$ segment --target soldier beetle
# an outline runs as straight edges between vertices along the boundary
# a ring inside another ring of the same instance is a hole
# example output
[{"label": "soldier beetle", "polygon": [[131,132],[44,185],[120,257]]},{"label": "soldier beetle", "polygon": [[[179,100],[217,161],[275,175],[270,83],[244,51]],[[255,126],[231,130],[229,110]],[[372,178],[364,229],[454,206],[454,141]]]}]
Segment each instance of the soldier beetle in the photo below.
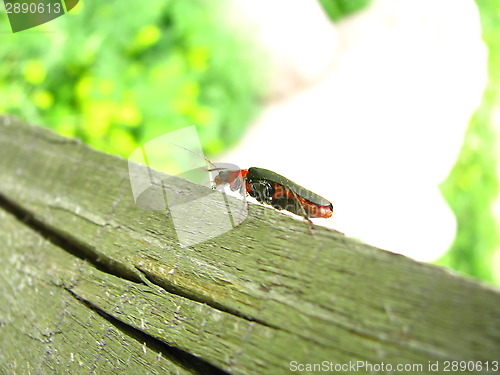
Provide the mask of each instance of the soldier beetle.
[{"label": "soldier beetle", "polygon": [[251,167],[247,169],[233,169],[226,167],[217,166],[204,156],[180,146],[177,146],[198,155],[206,160],[213,168],[209,169],[210,172],[216,172],[214,180],[214,184],[213,188],[216,189],[224,185],[228,184],[232,192],[239,191],[243,194],[247,194],[256,199],[258,202],[269,205],[279,210],[285,210],[302,217],[311,223],[310,218],[331,218],[333,210],[332,203],[326,199],[310,191],[279,174],[263,168]]},{"label": "soldier beetle", "polygon": [[292,181],[272,171],[266,169],[253,167],[247,169],[235,170],[221,170],[216,176],[214,180],[216,187],[228,183],[232,191],[236,191],[243,185],[247,193],[261,203],[270,205],[279,210],[285,210],[303,217],[308,220],[311,218],[329,218],[332,216],[333,206],[328,200],[306,189]]}]

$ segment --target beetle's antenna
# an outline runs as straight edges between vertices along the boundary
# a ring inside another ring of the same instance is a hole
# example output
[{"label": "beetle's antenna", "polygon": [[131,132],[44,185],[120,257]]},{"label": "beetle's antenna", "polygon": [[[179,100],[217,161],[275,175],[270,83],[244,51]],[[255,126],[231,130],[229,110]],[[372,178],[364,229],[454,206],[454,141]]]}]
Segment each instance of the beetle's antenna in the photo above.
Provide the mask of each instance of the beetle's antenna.
[{"label": "beetle's antenna", "polygon": [[214,164],[206,157],[205,156],[198,153],[192,150],[186,148],[182,146],[178,145],[174,143],[170,143],[173,145],[177,147],[181,148],[194,154],[206,160],[212,167],[217,168],[215,169],[216,171],[218,167]]},{"label": "beetle's antenna", "polygon": [[[233,171],[242,174],[242,171],[246,171],[247,170],[235,169],[230,169],[227,167],[220,167],[211,162],[208,158],[203,155],[199,153],[179,145],[174,143],[170,142],[171,145],[178,147],[194,154],[202,158],[212,166],[213,167],[206,170],[209,172],[219,172],[213,181],[212,180],[210,181],[212,185],[212,189],[216,190],[218,186],[222,184],[223,183],[217,183],[216,178],[217,180],[217,177],[221,178],[220,171]],[[225,185],[229,182],[222,178]],[[246,176],[247,171],[246,173],[242,176]],[[214,185],[215,182],[215,187]]]}]

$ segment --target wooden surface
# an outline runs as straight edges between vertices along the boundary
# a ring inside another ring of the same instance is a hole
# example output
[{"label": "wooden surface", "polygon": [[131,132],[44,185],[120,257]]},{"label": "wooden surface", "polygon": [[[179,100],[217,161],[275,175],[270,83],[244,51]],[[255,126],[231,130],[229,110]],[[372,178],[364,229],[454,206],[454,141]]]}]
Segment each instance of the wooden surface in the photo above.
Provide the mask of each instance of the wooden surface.
[{"label": "wooden surface", "polygon": [[[30,127],[13,118],[0,118],[0,369],[0,373],[44,373],[217,374],[291,374],[291,364],[330,363],[334,366],[360,361],[376,364],[423,364],[423,370],[403,373],[425,373],[429,362],[439,361],[442,374],[446,360],[500,361],[500,290],[456,275],[444,269],[422,263],[356,242],[335,231],[317,226],[312,236],[307,224],[266,207],[250,205],[248,218],[233,230],[193,246],[180,247],[171,217],[164,212],[138,209],[132,195],[126,160],[98,152],[76,141],[59,137],[46,129]],[[205,189],[177,178],[169,189]],[[351,370],[331,373],[371,373]]]}]

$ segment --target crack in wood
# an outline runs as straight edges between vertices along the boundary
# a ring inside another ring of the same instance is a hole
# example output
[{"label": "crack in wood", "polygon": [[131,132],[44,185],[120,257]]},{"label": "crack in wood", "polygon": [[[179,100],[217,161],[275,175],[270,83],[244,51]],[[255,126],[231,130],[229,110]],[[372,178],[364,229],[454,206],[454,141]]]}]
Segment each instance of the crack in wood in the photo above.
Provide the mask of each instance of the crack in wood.
[{"label": "crack in wood", "polygon": [[277,326],[270,323],[251,316],[246,315],[236,310],[208,298],[203,298],[203,296],[184,290],[182,290],[173,284],[164,279],[160,279],[147,271],[142,269],[138,266],[134,267],[143,274],[145,279],[153,285],[159,287],[169,293],[177,295],[193,301],[203,303],[215,309],[232,315],[252,323],[256,323],[273,329],[286,331],[281,327]]},{"label": "crack in wood", "polygon": [[87,308],[98,314],[125,335],[133,339],[142,345],[158,353],[158,356],[162,356],[194,374],[207,375],[225,375],[229,373],[218,367],[190,353],[176,347],[170,345],[147,334],[140,330],[134,328],[102,310],[97,306],[73,292],[70,288],[60,285],[64,289],[74,298],[84,305]]},{"label": "crack in wood", "polygon": [[[123,265],[98,253],[90,246],[77,240],[67,233],[62,233],[36,218],[33,213],[0,194],[0,207],[14,216],[25,225],[51,243],[72,255],[90,264],[102,272],[122,278],[132,282],[160,288],[168,293],[176,295],[187,299],[205,304],[219,311],[227,313],[250,322],[259,324],[277,330],[284,330],[282,328],[256,318],[245,315],[236,310],[189,292],[180,290],[173,285],[169,285],[163,280],[157,280],[146,271],[136,266],[137,273],[131,271]],[[87,307],[97,313],[124,333],[138,341],[151,343],[159,353],[168,357],[181,357],[179,364],[189,370],[194,370],[198,367],[202,368],[203,372],[196,371],[201,374],[226,374],[226,372],[203,360],[178,348],[172,346],[124,323],[75,293],[69,288],[63,285],[56,285],[63,288]],[[185,365],[190,362],[202,364],[199,366]],[[171,354],[172,350],[176,354]],[[151,345],[146,345],[151,348]]]},{"label": "crack in wood", "polygon": [[[32,230],[54,245],[64,250],[72,255],[89,263],[102,272],[126,279],[131,282],[147,284],[140,277],[129,271],[124,273],[116,271],[125,266],[119,268],[113,265],[108,261],[100,262],[95,259],[99,256],[102,260],[102,255],[97,253],[89,246],[84,246],[79,242],[64,234],[59,233],[51,228],[47,225],[36,218],[33,214],[22,207],[14,203],[0,193],[0,207],[13,215],[20,221]],[[176,347],[167,344],[141,331],[130,326],[107,313],[95,305],[76,294],[69,288],[63,285],[53,284],[64,289],[73,297],[90,309],[105,319],[124,334],[162,355],[168,359],[195,374],[222,375],[229,373],[213,365],[206,361]],[[32,338],[44,342],[43,340],[29,336]],[[48,337],[46,342],[50,342],[50,337]]]},{"label": "crack in wood", "polygon": [[194,301],[206,304],[217,310],[236,316],[250,322],[254,322],[273,329],[282,330],[282,328],[254,317],[242,314],[238,311],[211,300],[178,288],[164,280],[159,280],[145,270],[135,266],[137,273],[135,273],[124,265],[98,252],[89,245],[78,240],[67,233],[63,233],[51,227],[35,217],[31,212],[0,194],[0,207],[14,215],[19,220],[53,244],[63,249],[72,255],[91,264],[97,269],[105,273],[119,277],[135,283],[139,283],[147,285],[151,284],[164,290],[169,293]]},{"label": "crack in wood", "polygon": [[63,249],[70,254],[93,265],[97,269],[103,272],[108,273],[135,283],[144,283],[140,276],[135,273],[121,263],[102,254],[97,252],[92,246],[80,241],[69,234],[61,232],[45,223],[34,216],[34,214],[24,208],[20,205],[12,201],[0,193],[0,207],[13,215],[20,221],[51,243],[56,246]]}]

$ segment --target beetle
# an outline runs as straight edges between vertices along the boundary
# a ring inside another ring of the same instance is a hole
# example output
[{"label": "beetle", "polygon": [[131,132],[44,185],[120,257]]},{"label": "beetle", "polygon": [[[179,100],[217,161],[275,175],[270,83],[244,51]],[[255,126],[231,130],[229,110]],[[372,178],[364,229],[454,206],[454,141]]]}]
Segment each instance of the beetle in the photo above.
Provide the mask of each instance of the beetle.
[{"label": "beetle", "polygon": [[226,167],[217,166],[204,156],[178,145],[174,145],[199,156],[206,160],[213,168],[207,170],[216,173],[213,181],[215,185],[213,188],[216,189],[224,185],[229,184],[230,189],[234,192],[239,190],[242,194],[246,193],[261,203],[270,205],[279,210],[285,210],[302,217],[312,223],[310,218],[331,218],[333,211],[333,204],[326,199],[301,186],[277,173],[263,168],[251,167],[247,169],[233,169]]},{"label": "beetle", "polygon": [[261,203],[270,205],[279,210],[285,210],[303,217],[307,220],[311,218],[328,218],[332,217],[333,207],[332,203],[320,196],[277,173],[263,168],[251,167],[247,169],[235,170],[224,170],[218,167],[209,171],[219,171],[214,180],[216,187],[228,183],[232,191],[240,190],[242,185],[247,193]]}]

